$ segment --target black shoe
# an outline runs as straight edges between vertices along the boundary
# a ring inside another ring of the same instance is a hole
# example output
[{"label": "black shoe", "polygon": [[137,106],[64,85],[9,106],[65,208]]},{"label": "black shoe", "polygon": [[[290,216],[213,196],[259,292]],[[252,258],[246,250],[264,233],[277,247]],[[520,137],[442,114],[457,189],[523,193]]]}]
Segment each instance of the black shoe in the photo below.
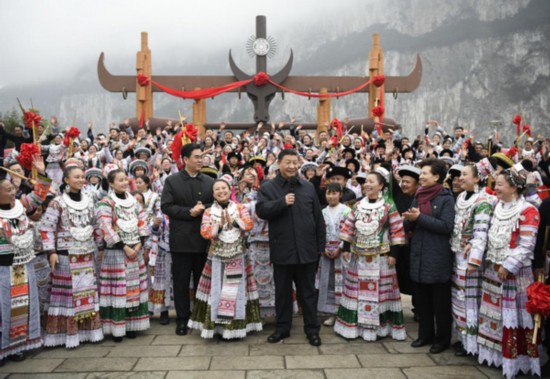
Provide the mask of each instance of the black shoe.
[{"label": "black shoe", "polygon": [[269,336],[268,335],[267,342],[270,343],[277,343],[286,338],[290,337],[290,333],[288,332],[280,332],[276,331],[276,332]]},{"label": "black shoe", "polygon": [[452,348],[456,351],[463,349],[464,349],[463,345],[461,341],[458,341],[452,344]]},{"label": "black shoe", "polygon": [[432,345],[429,351],[432,354],[438,354],[444,351],[449,348],[449,344],[442,344],[436,343]]},{"label": "black shoe", "polygon": [[309,341],[309,344],[313,346],[321,346],[322,343],[320,338],[319,334],[311,334],[313,335],[308,335],[307,337]]},{"label": "black shoe", "polygon": [[117,337],[113,336],[112,338],[115,343],[119,343],[122,342],[123,338],[124,337]]},{"label": "black shoe", "polygon": [[168,325],[170,321],[168,311],[162,311],[160,315],[160,319],[159,323],[162,325]]},{"label": "black shoe", "polygon": [[467,351],[463,348],[456,350],[454,355],[457,357],[466,357],[468,355]]},{"label": "black shoe", "polygon": [[26,358],[26,357],[23,352],[19,352],[11,355],[6,358],[8,360],[15,362],[20,362],[25,360]]},{"label": "black shoe", "polygon": [[433,343],[432,339],[420,339],[420,338],[415,340],[411,343],[411,347],[416,348],[422,347]]},{"label": "black shoe", "polygon": [[126,333],[126,337],[130,339],[135,339],[137,336],[137,332],[135,331],[127,331]]},{"label": "black shoe", "polygon": [[175,334],[181,336],[187,335],[188,333],[188,329],[185,323],[178,323],[175,330]]}]

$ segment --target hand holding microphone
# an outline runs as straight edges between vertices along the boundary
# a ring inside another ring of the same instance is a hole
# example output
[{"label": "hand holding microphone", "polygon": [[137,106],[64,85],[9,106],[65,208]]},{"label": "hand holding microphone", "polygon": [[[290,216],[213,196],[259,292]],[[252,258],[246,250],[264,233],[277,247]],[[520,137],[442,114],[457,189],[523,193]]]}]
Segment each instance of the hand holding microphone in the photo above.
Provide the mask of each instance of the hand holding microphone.
[{"label": "hand holding microphone", "polygon": [[292,206],[295,202],[295,194],[294,192],[297,179],[294,175],[288,179],[289,185],[289,191],[285,197],[285,202],[287,206]]}]

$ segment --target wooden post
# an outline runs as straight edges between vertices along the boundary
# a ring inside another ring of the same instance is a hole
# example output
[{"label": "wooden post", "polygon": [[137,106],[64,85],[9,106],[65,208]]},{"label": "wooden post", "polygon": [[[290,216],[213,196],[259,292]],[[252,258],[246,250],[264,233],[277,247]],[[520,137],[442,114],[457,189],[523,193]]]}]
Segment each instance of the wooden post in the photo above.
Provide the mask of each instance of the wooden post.
[{"label": "wooden post", "polygon": [[[328,122],[330,123],[331,112],[330,105],[330,98],[319,98],[319,104],[317,107],[317,124],[316,139],[318,139],[318,135],[323,131],[327,132],[328,130],[325,124]],[[321,88],[319,92],[321,94],[328,94],[328,88]]]},{"label": "wooden post", "polygon": [[[379,33],[374,33],[372,41],[373,41],[371,50],[369,54],[369,77],[372,79],[375,75],[384,75],[384,68],[383,51],[380,45],[380,37]],[[372,84],[369,87],[368,117],[372,117],[372,109],[377,105],[380,100],[380,95],[384,90],[384,84],[378,88]]]},{"label": "wooden post", "polygon": [[[149,119],[153,117],[153,100],[152,83],[150,83],[146,86],[140,86],[136,78],[136,117],[139,121],[143,114],[145,120]],[[136,53],[136,76],[140,74],[144,75],[152,79],[152,72],[151,51],[148,46],[148,36],[147,32],[141,32],[141,50]]]},{"label": "wooden post", "polygon": [[[202,139],[205,137],[205,133],[206,131],[204,126],[206,122],[206,99],[198,99],[200,100],[195,100],[192,106],[193,117],[192,121],[193,125],[197,128]],[[196,88],[193,90],[199,90],[202,88]]]}]

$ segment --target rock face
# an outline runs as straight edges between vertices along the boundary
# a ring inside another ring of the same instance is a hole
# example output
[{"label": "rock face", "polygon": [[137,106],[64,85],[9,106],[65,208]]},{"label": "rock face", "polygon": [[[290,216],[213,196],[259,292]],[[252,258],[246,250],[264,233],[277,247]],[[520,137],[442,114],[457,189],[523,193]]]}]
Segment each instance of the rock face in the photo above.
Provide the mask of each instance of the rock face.
[{"label": "rock face", "polygon": [[[436,119],[449,130],[458,123],[473,131],[476,139],[485,140],[493,132],[490,120],[500,120],[502,125],[499,131],[508,143],[513,137],[512,116],[520,112],[536,134],[550,135],[550,0],[518,0],[510,1],[488,0],[439,1],[425,0],[404,1],[398,0],[364,0],[347,2],[340,13],[331,17],[305,21],[302,25],[290,26],[275,36],[280,51],[269,65],[269,72],[276,72],[288,57],[288,49],[294,49],[295,63],[291,75],[365,75],[368,71],[368,58],[373,32],[379,32],[385,55],[385,71],[387,75],[406,75],[413,66],[416,54],[420,54],[423,61],[423,80],[415,93],[399,95],[395,100],[389,93],[386,97],[386,114],[402,124],[405,135],[412,137],[422,132],[426,120]],[[39,104],[43,114],[57,114],[61,120],[72,120],[76,109],[77,124],[83,125],[93,119],[100,130],[114,120],[118,121],[125,116],[134,116],[134,97],[130,94],[125,102],[120,94],[108,94],[98,85],[94,62],[90,62],[70,84],[54,83],[24,90],[32,95],[35,104]],[[235,95],[224,95],[207,102],[207,121],[252,121],[253,108],[245,95],[239,101]],[[272,121],[289,120],[291,116],[304,121],[315,121],[317,102],[286,94],[284,101],[278,95],[270,107]],[[367,99],[365,93],[331,101],[333,117],[365,118]],[[190,116],[192,102],[157,94],[155,98],[155,116],[175,116],[178,109]],[[212,52],[211,74],[229,74],[226,52]],[[21,89],[4,88],[0,94],[0,110],[10,109]],[[242,51],[233,50],[237,61],[253,73],[253,64],[242,47]],[[178,74],[177,68],[153,67],[160,71]],[[185,74],[193,73],[192,68],[186,68]],[[205,74],[203,65],[199,72]]]}]

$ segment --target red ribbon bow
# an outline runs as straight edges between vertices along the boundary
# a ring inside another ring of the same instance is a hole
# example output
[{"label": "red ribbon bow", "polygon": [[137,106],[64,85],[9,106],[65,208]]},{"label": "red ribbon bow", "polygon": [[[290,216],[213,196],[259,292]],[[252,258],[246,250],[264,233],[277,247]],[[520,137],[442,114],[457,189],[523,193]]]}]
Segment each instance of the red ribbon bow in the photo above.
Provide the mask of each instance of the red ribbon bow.
[{"label": "red ribbon bow", "polygon": [[30,171],[32,168],[33,156],[40,153],[38,146],[32,143],[23,143],[20,148],[20,152],[17,158],[18,161],[21,165],[25,169]]},{"label": "red ribbon bow", "polygon": [[65,146],[69,146],[70,144],[70,140],[76,138],[77,138],[80,136],[80,132],[78,128],[74,127],[69,127],[69,128],[66,133],[64,139],[64,144]]},{"label": "red ribbon bow", "polygon": [[532,137],[532,132],[530,126],[531,125],[526,124],[524,125],[523,126],[523,132],[527,134],[530,137]]},{"label": "red ribbon bow", "polygon": [[540,313],[546,317],[550,317],[550,286],[546,285],[543,283],[538,281],[531,284],[527,288],[527,292],[528,300],[526,304],[526,308],[529,313],[534,314]]},{"label": "red ribbon bow", "polygon": [[34,123],[35,126],[39,126],[41,120],[41,116],[35,113],[29,111],[24,113],[24,120],[25,124],[28,129],[32,129]]},{"label": "red ribbon bow", "polygon": [[270,83],[270,79],[268,74],[262,71],[255,75],[253,79],[255,85],[258,86],[262,86],[266,84]]}]

